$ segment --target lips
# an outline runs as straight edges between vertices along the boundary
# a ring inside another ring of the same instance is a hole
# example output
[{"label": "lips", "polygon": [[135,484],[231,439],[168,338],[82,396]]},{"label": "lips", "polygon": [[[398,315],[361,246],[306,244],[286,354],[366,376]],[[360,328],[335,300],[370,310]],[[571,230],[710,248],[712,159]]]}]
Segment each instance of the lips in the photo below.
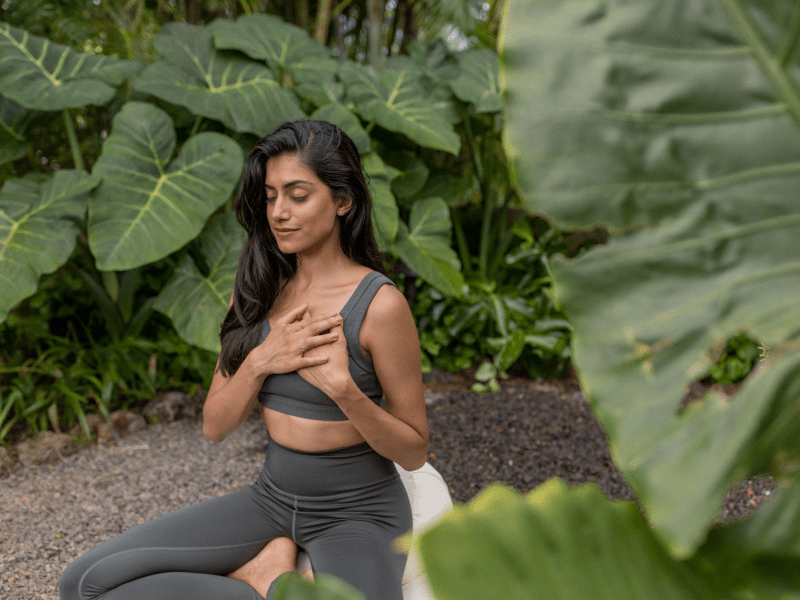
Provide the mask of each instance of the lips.
[{"label": "lips", "polygon": [[276,228],[275,227],[274,232],[277,237],[285,237],[298,230],[296,229],[280,229]]}]

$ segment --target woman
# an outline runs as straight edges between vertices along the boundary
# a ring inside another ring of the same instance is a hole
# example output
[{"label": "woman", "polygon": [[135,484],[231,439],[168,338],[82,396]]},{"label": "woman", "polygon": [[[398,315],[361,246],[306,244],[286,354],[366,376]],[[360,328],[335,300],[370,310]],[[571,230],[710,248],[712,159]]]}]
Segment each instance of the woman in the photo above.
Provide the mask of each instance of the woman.
[{"label": "woman", "polygon": [[[293,569],[298,545],[308,551],[314,572],[335,574],[373,600],[400,600],[405,557],[392,551],[392,540],[412,529],[409,501],[392,461],[411,471],[425,464],[428,433],[421,379],[420,353],[415,325],[404,297],[381,272],[381,261],[372,232],[371,201],[355,145],[339,128],[322,121],[300,121],[283,125],[260,141],[249,154],[236,203],[237,216],[248,234],[240,259],[231,301],[221,332],[222,350],[203,410],[203,433],[219,443],[244,422],[257,398],[270,439],[265,465],[257,481],[249,488],[191,506],[143,524],[95,548],[69,565],[60,580],[61,599],[255,599],[267,597],[277,575]],[[378,405],[385,395],[386,410]]]}]

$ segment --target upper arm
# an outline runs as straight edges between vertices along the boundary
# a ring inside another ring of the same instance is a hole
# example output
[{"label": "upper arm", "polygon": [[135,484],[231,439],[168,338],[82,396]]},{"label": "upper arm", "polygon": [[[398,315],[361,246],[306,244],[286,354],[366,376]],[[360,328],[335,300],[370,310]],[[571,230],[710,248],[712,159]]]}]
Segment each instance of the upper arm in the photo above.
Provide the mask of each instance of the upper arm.
[{"label": "upper arm", "polygon": [[[223,387],[227,382],[229,378],[223,374],[220,368],[220,359],[218,357],[211,383],[210,384],[208,393],[209,395],[213,392]],[[233,303],[233,291],[228,305],[228,309],[229,311]]]},{"label": "upper arm", "polygon": [[370,304],[361,327],[360,341],[370,353],[375,371],[387,401],[387,412],[409,425],[428,441],[428,431],[421,372],[421,356],[417,329],[405,297],[394,286],[384,285],[378,291]]}]

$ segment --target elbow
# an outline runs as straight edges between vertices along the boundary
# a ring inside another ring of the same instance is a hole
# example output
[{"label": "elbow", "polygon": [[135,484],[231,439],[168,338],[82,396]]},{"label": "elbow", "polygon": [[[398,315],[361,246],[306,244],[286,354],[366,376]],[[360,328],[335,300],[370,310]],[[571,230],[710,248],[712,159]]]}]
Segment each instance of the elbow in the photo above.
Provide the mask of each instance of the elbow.
[{"label": "elbow", "polygon": [[408,462],[407,464],[401,465],[406,471],[415,471],[423,467],[426,462],[425,458],[423,457],[422,461],[418,460],[413,462]]},{"label": "elbow", "polygon": [[209,426],[208,421],[204,420],[203,423],[203,432],[206,437],[211,441],[215,443],[220,443],[224,440],[225,436],[221,432],[215,431]]},{"label": "elbow", "polygon": [[423,466],[426,462],[425,457],[420,460],[404,460],[403,463],[398,463],[403,469],[410,472],[415,471]]},{"label": "elbow", "polygon": [[407,471],[414,471],[424,466],[427,460],[427,451],[428,447],[426,442],[424,447],[420,449],[404,458],[403,462],[399,463],[401,467]]}]

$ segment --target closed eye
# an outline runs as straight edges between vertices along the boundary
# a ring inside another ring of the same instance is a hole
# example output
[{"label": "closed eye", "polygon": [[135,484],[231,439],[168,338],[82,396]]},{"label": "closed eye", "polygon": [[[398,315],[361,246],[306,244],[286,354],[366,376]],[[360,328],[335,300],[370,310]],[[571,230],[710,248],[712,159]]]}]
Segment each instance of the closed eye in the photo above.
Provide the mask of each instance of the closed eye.
[{"label": "closed eye", "polygon": [[298,197],[291,197],[290,195],[291,200],[298,202],[304,201],[307,197],[308,196]]}]

